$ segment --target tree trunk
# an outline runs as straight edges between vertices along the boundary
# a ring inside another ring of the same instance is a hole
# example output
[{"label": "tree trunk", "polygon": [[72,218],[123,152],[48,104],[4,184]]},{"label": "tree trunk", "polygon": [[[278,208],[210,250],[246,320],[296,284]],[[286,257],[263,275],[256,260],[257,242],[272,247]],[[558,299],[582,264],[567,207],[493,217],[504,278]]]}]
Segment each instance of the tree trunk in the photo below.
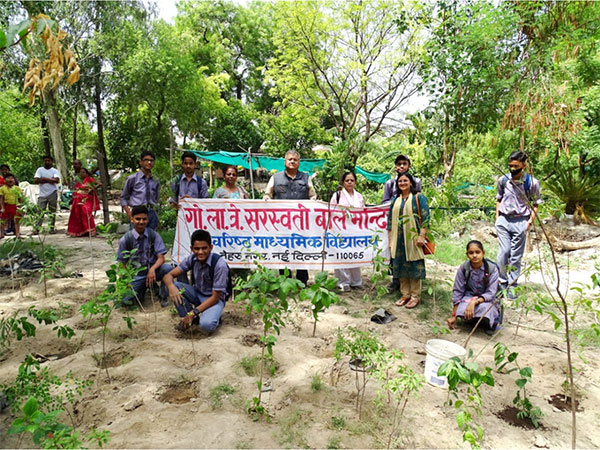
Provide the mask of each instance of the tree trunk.
[{"label": "tree trunk", "polygon": [[73,131],[72,152],[73,160],[77,160],[77,136],[78,114],[78,107],[79,103],[78,101],[75,105],[74,110],[73,127]]},{"label": "tree trunk", "polygon": [[110,187],[110,179],[108,173],[107,159],[103,133],[102,108],[101,101],[100,76],[100,71],[101,69],[99,61],[97,61],[96,68],[96,78],[94,98],[96,109],[96,114],[98,141],[97,154],[98,165],[102,186],[101,195],[102,199],[104,224],[109,224],[110,218],[108,199],[108,190]]},{"label": "tree trunk", "polygon": [[64,150],[64,145],[61,133],[61,123],[56,102],[55,91],[51,90],[44,93],[44,97],[48,116],[48,127],[51,140],[55,166],[61,175],[62,183],[64,183],[69,180],[69,175],[67,168]]},{"label": "tree trunk", "polygon": [[43,133],[43,140],[45,152],[45,156],[51,156],[50,141],[48,130],[46,115],[46,111],[42,109],[41,112],[41,126]]}]

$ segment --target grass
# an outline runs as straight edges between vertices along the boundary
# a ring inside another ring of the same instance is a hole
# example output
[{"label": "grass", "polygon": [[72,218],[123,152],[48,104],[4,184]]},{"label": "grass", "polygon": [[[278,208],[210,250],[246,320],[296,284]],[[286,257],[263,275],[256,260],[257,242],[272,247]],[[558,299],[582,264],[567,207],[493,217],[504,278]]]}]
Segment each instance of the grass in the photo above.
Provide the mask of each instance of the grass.
[{"label": "grass", "polygon": [[325,385],[321,377],[317,372],[316,374],[314,374],[311,380],[311,387],[312,391],[317,392],[322,391],[325,387]]},{"label": "grass", "polygon": [[210,396],[211,404],[213,409],[220,408],[223,403],[223,398],[224,398],[235,393],[235,388],[229,384],[225,383],[213,387],[210,391]]},{"label": "grass", "polygon": [[[5,258],[16,255],[28,250],[32,251],[37,257],[41,259],[41,245],[31,239],[25,240],[12,240],[12,242],[2,242],[2,245],[0,245],[0,258]],[[44,248],[53,247],[47,244],[46,244]]]},{"label": "grass", "polygon": [[312,419],[311,412],[300,408],[294,408],[290,411],[289,415],[281,419],[281,429],[277,436],[280,445],[289,444],[295,448],[310,448],[306,439],[306,428]]},{"label": "grass", "polygon": [[597,333],[596,330],[590,327],[591,328],[581,328],[574,330],[574,334],[576,335],[579,345],[585,348],[590,348],[588,347],[596,348],[600,348],[600,334]]},{"label": "grass", "polygon": [[341,439],[337,436],[333,436],[328,439],[325,449],[337,449],[341,448]]},{"label": "grass", "polygon": [[[239,364],[241,368],[242,368],[246,375],[251,376],[260,376],[260,356],[243,357]],[[274,373],[279,369],[280,365],[278,361],[274,359],[265,358],[264,363],[264,373],[269,374],[272,367]]]},{"label": "grass", "polygon": [[346,426],[346,422],[344,417],[342,416],[332,416],[331,419],[331,424],[333,428],[340,430],[344,429]]},{"label": "grass", "polygon": [[[436,318],[441,322],[445,322],[445,319],[451,315],[453,307],[452,302],[452,286],[440,281],[436,279],[427,279],[423,280],[422,295],[422,300],[418,307],[418,320],[426,321],[432,318]],[[433,297],[435,294],[435,302],[437,310],[434,315],[434,304]]]},{"label": "grass", "polygon": [[[436,246],[434,258],[443,263],[453,266],[458,266],[467,260],[466,255],[466,245],[469,241],[471,239],[465,236],[459,240],[453,239],[448,237],[442,238],[436,241]],[[497,255],[497,246],[489,245],[486,246],[484,242],[484,247],[486,250],[485,257],[493,261],[496,261]]]}]

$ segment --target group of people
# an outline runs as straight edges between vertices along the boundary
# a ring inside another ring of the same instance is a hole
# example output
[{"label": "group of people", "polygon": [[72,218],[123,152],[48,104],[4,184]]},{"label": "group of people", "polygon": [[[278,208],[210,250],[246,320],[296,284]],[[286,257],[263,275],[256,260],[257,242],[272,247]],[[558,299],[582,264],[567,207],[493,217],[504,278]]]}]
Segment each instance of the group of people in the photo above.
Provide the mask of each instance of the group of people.
[{"label": "group of people", "polygon": [[[127,178],[120,199],[120,204],[131,220],[130,230],[120,239],[117,259],[124,264],[133,264],[141,269],[131,283],[134,294],[124,299],[124,304],[132,304],[135,297],[140,301],[147,288],[154,288],[160,280],[163,284],[157,293],[162,307],[173,301],[181,319],[176,328],[183,330],[194,324],[208,334],[219,326],[221,313],[232,291],[230,270],[224,259],[214,252],[210,233],[198,229],[191,235],[191,255],[175,267],[165,263],[166,247],[160,235],[154,231],[158,225],[159,180],[151,173],[156,159],[151,151],[143,151],[140,158],[140,170]],[[496,228],[499,242],[498,258],[496,263],[486,259],[483,244],[475,239],[467,243],[466,254],[468,259],[457,272],[452,295],[454,307],[448,326],[453,329],[458,318],[468,322],[479,321],[489,330],[497,330],[502,316],[496,293],[504,289],[509,298],[514,297],[528,230],[537,214],[537,205],[541,202],[539,181],[524,171],[527,158],[525,153],[518,151],[510,155],[508,163],[510,174],[499,177],[497,184]],[[406,155],[399,155],[394,161],[396,176],[385,183],[382,203],[389,202],[387,226],[390,250],[391,291],[401,292],[395,305],[414,309],[421,301],[421,285],[426,276],[425,262],[430,216],[427,198],[421,191],[422,181],[410,173],[411,161]],[[315,200],[317,196],[310,175],[299,170],[300,154],[291,149],[285,155],[283,171],[275,173],[268,183],[262,200]],[[95,228],[93,217],[99,206],[96,190],[98,185],[79,161],[74,161],[74,168],[78,178],[74,184],[73,200],[67,233],[72,236],[93,235]],[[169,200],[172,207],[178,208],[183,198],[208,198],[208,187],[205,180],[196,174],[196,154],[184,151],[181,158],[182,174],[171,183],[173,195]],[[51,231],[54,227],[59,175],[50,156],[44,156],[44,165],[36,171],[35,180],[40,186],[38,206],[51,212]],[[20,193],[14,177],[3,167],[0,191],[2,233],[8,220],[14,220],[18,236],[19,215],[16,206]],[[340,185],[331,198],[330,203],[341,207],[365,207],[364,199],[356,189],[356,175],[348,170],[341,178]],[[249,195],[237,182],[238,171],[236,166],[228,166],[224,172],[224,185],[214,192],[213,198],[245,199]],[[361,268],[335,269],[339,289],[343,292],[362,288]],[[296,278],[306,285],[309,277],[308,270],[296,270]]]},{"label": "group of people", "polygon": [[[452,316],[447,320],[449,328],[454,328],[458,317],[471,325],[478,323],[489,332],[498,331],[502,318],[501,293],[510,299],[514,299],[527,237],[527,232],[534,221],[541,201],[539,181],[525,171],[527,156],[523,151],[515,151],[508,158],[509,174],[499,176],[497,183],[496,227],[499,245],[497,263],[486,259],[483,245],[480,241],[472,240],[467,244],[466,255],[468,259],[459,269],[456,276],[452,294],[453,308]],[[425,261],[425,250],[429,248],[427,233],[430,221],[430,213],[427,198],[421,192],[421,180],[410,173],[411,163],[407,156],[399,155],[395,160],[396,177],[385,183],[382,203],[390,202],[387,225],[390,250],[391,291],[401,291],[396,305],[410,309],[416,307],[420,301],[422,280],[426,278]],[[363,207],[365,202],[356,190],[356,176],[351,172],[345,172],[340,180],[341,190],[333,194],[331,203],[343,206]],[[362,287],[360,269],[335,269],[341,292]]]}]

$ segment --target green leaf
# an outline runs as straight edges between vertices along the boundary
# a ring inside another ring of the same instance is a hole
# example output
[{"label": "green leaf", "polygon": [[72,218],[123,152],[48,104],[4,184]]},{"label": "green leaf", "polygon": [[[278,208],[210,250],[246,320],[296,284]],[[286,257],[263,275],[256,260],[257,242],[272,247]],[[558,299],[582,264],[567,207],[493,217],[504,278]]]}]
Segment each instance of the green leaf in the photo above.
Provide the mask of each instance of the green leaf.
[{"label": "green leaf", "polygon": [[17,35],[22,36],[21,32],[22,33],[26,32],[31,23],[30,19],[26,19],[21,22],[17,24],[10,25],[7,30],[5,37],[6,41],[6,45],[9,46],[13,44]]},{"label": "green leaf", "polygon": [[516,380],[515,381],[516,385],[521,389],[525,388],[524,387],[527,383],[527,379],[523,378],[521,378]]},{"label": "green leaf", "polygon": [[27,416],[31,417],[38,408],[38,404],[37,400],[33,397],[30,397],[23,407],[23,413]]},{"label": "green leaf", "polygon": [[519,374],[523,377],[527,378],[531,378],[532,374],[532,369],[529,367],[523,367],[519,372]]},{"label": "green leaf", "polygon": [[3,30],[0,29],[0,49],[6,47],[6,35]]}]

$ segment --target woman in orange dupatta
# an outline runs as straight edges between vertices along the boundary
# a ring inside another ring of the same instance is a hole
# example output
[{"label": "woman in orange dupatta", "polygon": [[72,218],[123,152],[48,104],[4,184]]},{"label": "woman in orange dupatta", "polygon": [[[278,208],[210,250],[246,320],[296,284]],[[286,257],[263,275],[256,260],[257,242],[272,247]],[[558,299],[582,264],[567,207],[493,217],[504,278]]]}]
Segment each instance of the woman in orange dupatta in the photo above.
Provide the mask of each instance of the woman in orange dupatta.
[{"label": "woman in orange dupatta", "polygon": [[98,197],[96,191],[96,182],[91,176],[87,169],[81,167],[79,175],[80,180],[76,183],[67,230],[67,234],[74,237],[90,235],[95,236],[95,229],[94,212],[100,209]]}]

